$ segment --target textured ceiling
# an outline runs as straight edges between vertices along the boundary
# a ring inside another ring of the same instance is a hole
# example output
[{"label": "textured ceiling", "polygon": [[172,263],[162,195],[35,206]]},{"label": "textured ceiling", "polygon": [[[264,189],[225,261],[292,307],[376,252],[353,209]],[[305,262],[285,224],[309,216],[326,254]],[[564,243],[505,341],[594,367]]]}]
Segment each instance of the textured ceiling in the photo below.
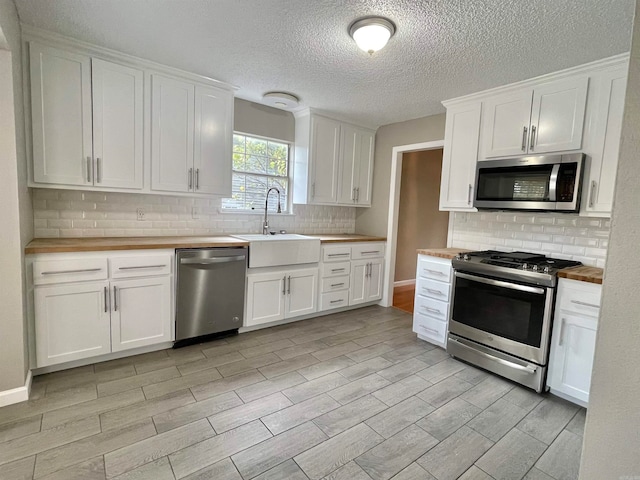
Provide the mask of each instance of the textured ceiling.
[{"label": "textured ceiling", "polygon": [[[442,112],[440,101],[629,51],[634,0],[332,0],[15,0],[22,22],[113,49],[238,85],[238,97],[260,102],[262,94],[271,90],[291,91],[300,97],[304,106],[316,107],[374,127]],[[346,29],[353,20],[364,15],[383,15],[395,22],[398,31],[385,48],[370,57],[355,46]]]}]

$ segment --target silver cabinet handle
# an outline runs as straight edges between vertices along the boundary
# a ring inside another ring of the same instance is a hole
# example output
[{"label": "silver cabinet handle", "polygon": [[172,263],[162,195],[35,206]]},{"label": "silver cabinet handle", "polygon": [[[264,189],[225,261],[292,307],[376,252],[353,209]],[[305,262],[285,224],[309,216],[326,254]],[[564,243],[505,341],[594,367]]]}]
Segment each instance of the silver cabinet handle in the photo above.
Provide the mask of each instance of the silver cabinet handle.
[{"label": "silver cabinet handle", "polygon": [[594,207],[595,197],[595,191],[597,186],[597,182],[592,180],[591,185],[589,197],[589,207],[592,208]]},{"label": "silver cabinet handle", "polygon": [[532,151],[534,150],[535,140],[536,130],[536,126],[532,124],[531,129],[530,148],[531,152]]},{"label": "silver cabinet handle", "polygon": [[288,285],[287,294],[291,294],[291,276],[288,276]]},{"label": "silver cabinet handle", "polygon": [[188,173],[188,189],[190,190],[192,189],[193,181],[193,168],[189,168]]},{"label": "silver cabinet handle", "polygon": [[97,158],[96,161],[96,170],[97,168],[96,181],[97,183],[101,183],[102,181],[102,160],[101,158]]},{"label": "silver cabinet handle", "polygon": [[437,295],[444,296],[445,294],[441,291],[428,288],[424,287],[424,291],[425,290],[430,293]]},{"label": "silver cabinet handle", "polygon": [[420,307],[429,312],[434,313],[441,315],[442,313],[440,310],[430,307],[423,305]]},{"label": "silver cabinet handle", "polygon": [[344,286],[344,282],[340,283],[334,284],[329,285],[332,287]]},{"label": "silver cabinet handle", "polygon": [[113,286],[114,296],[114,311],[118,311],[118,291],[117,286]]},{"label": "silver cabinet handle", "polygon": [[47,271],[41,272],[41,275],[55,275],[62,274],[81,273],[85,273],[101,271],[103,269],[101,268],[93,268],[89,269],[79,269],[73,270],[51,271]]},{"label": "silver cabinet handle", "polygon": [[564,328],[565,320],[564,316],[561,320],[559,336],[559,340],[558,345],[561,346],[563,345],[564,341]]},{"label": "silver cabinet handle", "polygon": [[283,287],[282,294],[285,295],[286,293],[286,281],[287,279],[286,274],[283,278]]},{"label": "silver cabinet handle", "polygon": [[571,303],[578,305],[590,307],[595,308],[600,308],[600,305],[594,304],[589,303],[576,300],[571,300]]},{"label": "silver cabinet handle", "polygon": [[528,129],[527,126],[524,126],[523,131],[522,139],[521,150],[524,151],[526,150],[526,142]]},{"label": "silver cabinet handle", "polygon": [[468,204],[471,205],[472,199],[472,191],[473,187],[470,183],[468,186]]},{"label": "silver cabinet handle", "polygon": [[104,312],[106,313],[108,310],[108,288],[106,285],[104,288]]},{"label": "silver cabinet handle", "polygon": [[357,187],[356,190],[356,201],[358,204],[359,200],[359,187]]},{"label": "silver cabinet handle", "polygon": [[92,181],[92,161],[91,157],[87,157],[87,183],[91,183]]},{"label": "silver cabinet handle", "polygon": [[119,267],[119,270],[128,270],[141,269],[158,268],[167,267],[165,266],[167,265],[163,264],[162,265],[158,264],[159,265],[153,265],[135,266],[123,267]]},{"label": "silver cabinet handle", "polygon": [[314,181],[312,184],[312,198],[315,198],[316,190],[316,185]]},{"label": "silver cabinet handle", "polygon": [[196,174],[195,179],[196,177],[195,184],[195,189],[198,190],[199,190],[199,168],[197,168],[195,172],[196,172]]},{"label": "silver cabinet handle", "polygon": [[344,302],[344,299],[336,299],[338,300],[334,300],[329,302],[330,304],[334,304]]},{"label": "silver cabinet handle", "polygon": [[352,189],[352,196],[351,198],[355,203],[356,199],[356,190],[354,186]]},{"label": "silver cabinet handle", "polygon": [[436,330],[431,328],[425,327],[427,326],[420,325],[421,328],[426,331],[437,335],[441,334]]},{"label": "silver cabinet handle", "polygon": [[445,274],[443,272],[425,268],[424,270],[427,272],[434,274],[434,275],[445,276]]},{"label": "silver cabinet handle", "polygon": [[351,254],[349,253],[337,253],[333,254],[329,254],[326,256],[331,257],[341,257],[348,256]]},{"label": "silver cabinet handle", "polygon": [[363,255],[367,255],[378,254],[381,252],[378,250],[376,251],[364,251],[360,253]]},{"label": "silver cabinet handle", "polygon": [[341,268],[337,269],[331,269],[332,274],[333,273],[338,272],[344,272],[345,270],[345,268]]}]

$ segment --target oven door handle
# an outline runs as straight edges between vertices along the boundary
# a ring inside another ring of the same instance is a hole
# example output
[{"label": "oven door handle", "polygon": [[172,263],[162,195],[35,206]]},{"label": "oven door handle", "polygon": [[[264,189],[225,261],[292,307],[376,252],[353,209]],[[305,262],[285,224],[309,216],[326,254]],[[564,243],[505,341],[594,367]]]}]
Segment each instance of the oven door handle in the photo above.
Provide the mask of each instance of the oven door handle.
[{"label": "oven door handle", "polygon": [[487,359],[508,367],[522,371],[523,371],[529,374],[536,374],[537,368],[530,365],[525,366],[521,365],[502,359],[481,351],[473,348],[453,338],[449,337],[447,342],[454,342],[460,346],[473,351],[474,353],[483,357]]},{"label": "oven door handle", "polygon": [[455,274],[456,277],[490,285],[500,287],[521,291],[537,294],[545,294],[545,289],[541,288],[524,285],[516,284],[509,282],[491,279],[491,278],[480,277],[456,271]]}]

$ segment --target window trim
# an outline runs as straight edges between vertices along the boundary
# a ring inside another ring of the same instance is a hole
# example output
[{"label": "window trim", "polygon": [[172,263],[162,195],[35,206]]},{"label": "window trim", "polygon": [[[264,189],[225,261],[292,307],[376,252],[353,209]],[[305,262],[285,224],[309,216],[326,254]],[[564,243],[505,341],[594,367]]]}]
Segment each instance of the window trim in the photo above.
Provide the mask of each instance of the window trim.
[{"label": "window trim", "polygon": [[[287,176],[281,176],[242,171],[236,171],[232,169],[232,175],[235,173],[251,175],[267,178],[286,178],[288,183],[288,194],[285,202],[282,203],[283,208],[283,212],[279,214],[273,212],[269,212],[280,216],[294,215],[293,210],[293,161],[292,154],[294,147],[294,142],[286,140],[270,137],[234,130],[232,135],[241,135],[245,137],[249,137],[288,145],[287,158]],[[221,198],[221,205],[219,211],[226,214],[232,213],[245,214],[262,214],[262,209],[237,209],[224,207],[222,202],[226,199],[231,198],[226,196]],[[232,156],[233,154],[233,146],[232,148]]]}]

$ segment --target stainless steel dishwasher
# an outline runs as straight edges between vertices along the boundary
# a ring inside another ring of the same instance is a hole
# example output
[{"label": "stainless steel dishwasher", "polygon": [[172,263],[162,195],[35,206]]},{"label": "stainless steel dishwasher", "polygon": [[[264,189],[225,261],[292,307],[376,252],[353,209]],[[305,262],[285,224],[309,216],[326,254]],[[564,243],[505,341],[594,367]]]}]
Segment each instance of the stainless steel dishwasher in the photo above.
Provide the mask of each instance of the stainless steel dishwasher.
[{"label": "stainless steel dishwasher", "polygon": [[248,251],[246,248],[197,248],[197,249],[176,249],[176,269],[177,273],[176,290],[176,347],[192,343],[194,338],[223,332],[235,331],[243,325],[246,271]]}]

